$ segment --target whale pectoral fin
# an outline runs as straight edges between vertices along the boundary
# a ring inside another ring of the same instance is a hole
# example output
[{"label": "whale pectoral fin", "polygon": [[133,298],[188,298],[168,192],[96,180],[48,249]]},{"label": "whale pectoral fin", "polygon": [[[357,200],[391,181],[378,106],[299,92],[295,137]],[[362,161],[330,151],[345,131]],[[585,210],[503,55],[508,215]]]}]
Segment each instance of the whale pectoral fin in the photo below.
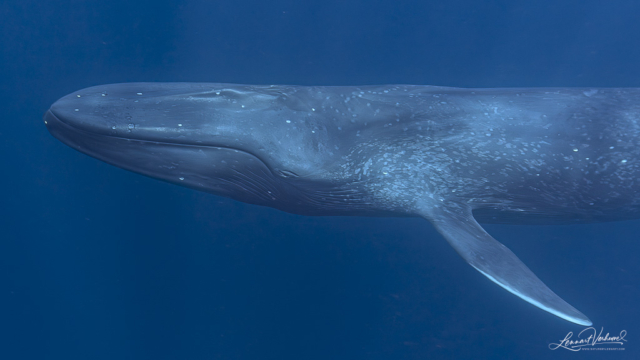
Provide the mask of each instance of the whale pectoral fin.
[{"label": "whale pectoral fin", "polygon": [[568,321],[587,326],[593,324],[587,317],[559,297],[551,290],[510,250],[487,233],[474,219],[471,210],[467,205],[456,205],[431,209],[422,216],[432,222],[437,229],[467,262],[485,276],[505,289],[526,301],[542,309]]}]

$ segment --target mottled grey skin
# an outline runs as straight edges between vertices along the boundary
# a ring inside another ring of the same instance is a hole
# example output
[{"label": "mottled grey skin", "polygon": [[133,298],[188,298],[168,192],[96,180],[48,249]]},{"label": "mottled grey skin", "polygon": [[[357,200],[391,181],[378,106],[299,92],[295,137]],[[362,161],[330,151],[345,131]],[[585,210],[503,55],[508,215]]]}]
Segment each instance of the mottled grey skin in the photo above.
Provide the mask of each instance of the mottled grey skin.
[{"label": "mottled grey skin", "polygon": [[316,215],[419,216],[430,220],[468,262],[493,281],[526,300],[567,320],[586,325],[591,321],[551,292],[507,249],[488,235],[475,221],[518,224],[592,222],[640,218],[640,119],[640,90],[575,88],[471,89],[404,85],[341,87],[256,86],[221,84],[165,83],[136,83],[97,86],[75,92],[57,101],[44,117],[51,133],[69,146],[119,167],[192,188],[294,213]]}]

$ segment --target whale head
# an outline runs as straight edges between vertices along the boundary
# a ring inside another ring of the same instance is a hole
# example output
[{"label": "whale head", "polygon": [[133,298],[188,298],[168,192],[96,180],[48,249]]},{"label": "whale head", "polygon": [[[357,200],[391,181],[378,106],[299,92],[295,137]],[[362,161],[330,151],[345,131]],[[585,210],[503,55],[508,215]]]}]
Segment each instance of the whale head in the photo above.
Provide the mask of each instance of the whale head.
[{"label": "whale head", "polygon": [[119,167],[165,181],[250,203],[270,206],[286,210],[295,205],[295,212],[300,212],[301,197],[327,196],[323,194],[336,186],[323,181],[324,176],[335,163],[348,139],[330,134],[331,130],[319,121],[314,109],[270,86],[250,86],[219,84],[177,84],[130,83],[96,86],[72,93],[56,101],[43,117],[50,132],[58,139],[72,148]]}]

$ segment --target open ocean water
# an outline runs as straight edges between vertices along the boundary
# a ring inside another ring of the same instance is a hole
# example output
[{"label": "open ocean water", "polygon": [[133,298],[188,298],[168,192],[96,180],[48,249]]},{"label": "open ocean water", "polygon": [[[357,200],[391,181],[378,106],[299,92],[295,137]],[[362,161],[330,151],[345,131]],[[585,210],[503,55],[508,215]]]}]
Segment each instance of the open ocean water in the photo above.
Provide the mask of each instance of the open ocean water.
[{"label": "open ocean water", "polygon": [[298,216],[201,193],[130,173],[77,152],[51,137],[42,122],[42,115],[57,98],[81,88],[106,83],[141,81],[177,81],[312,85],[420,84],[466,87],[640,87],[640,2],[633,0],[390,1],[386,0],[86,1],[4,0],[0,2],[0,184],[2,191],[0,213],[0,359],[155,359],[640,359],[640,241],[640,221],[568,226],[487,226],[488,231],[511,249],[553,290],[592,319],[596,330],[613,335],[626,331],[624,350],[569,351],[548,346],[584,329],[540,310],[507,293],[466,264],[428,222],[421,219]]}]

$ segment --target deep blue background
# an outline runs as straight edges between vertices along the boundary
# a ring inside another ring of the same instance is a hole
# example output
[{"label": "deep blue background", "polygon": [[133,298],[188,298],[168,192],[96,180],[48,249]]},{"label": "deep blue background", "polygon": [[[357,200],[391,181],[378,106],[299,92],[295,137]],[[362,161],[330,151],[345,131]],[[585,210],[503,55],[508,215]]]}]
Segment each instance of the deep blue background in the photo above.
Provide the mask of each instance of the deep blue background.
[{"label": "deep blue background", "polygon": [[134,81],[200,81],[266,84],[337,85],[400,83],[475,87],[534,86],[640,86],[640,1],[628,0],[399,1],[395,0],[181,1],[137,0],[66,1],[6,0],[0,2],[0,187],[3,191],[0,213],[0,359],[372,359],[585,358],[640,359],[639,221],[575,226],[486,226],[495,237],[507,245],[555,291],[610,333],[628,330],[626,351],[570,353],[546,348],[548,344],[581,329],[513,297],[467,266],[427,222],[419,219],[317,218],[296,216],[188,190],[120,170],[67,148],[47,133],[40,117],[52,102],[67,93],[94,84]]}]

